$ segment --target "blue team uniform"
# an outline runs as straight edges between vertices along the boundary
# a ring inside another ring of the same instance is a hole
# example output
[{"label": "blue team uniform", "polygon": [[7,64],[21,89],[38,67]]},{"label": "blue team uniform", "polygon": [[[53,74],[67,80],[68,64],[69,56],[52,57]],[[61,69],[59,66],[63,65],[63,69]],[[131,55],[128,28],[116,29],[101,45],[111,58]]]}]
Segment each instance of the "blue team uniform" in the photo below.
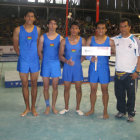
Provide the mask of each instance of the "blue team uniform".
[{"label": "blue team uniform", "polygon": [[79,42],[75,45],[71,45],[68,39],[68,37],[66,37],[65,42],[66,40],[65,47],[65,57],[68,61],[71,57],[73,62],[74,60],[74,66],[71,66],[65,63],[64,62],[63,73],[63,77],[62,77],[64,81],[70,81],[68,82],[77,81],[82,81],[83,79],[83,75],[81,61],[81,55],[82,43],[82,39],[80,36]]},{"label": "blue team uniform", "polygon": [[61,75],[61,70],[59,58],[59,51],[60,39],[60,35],[58,34],[56,38],[54,40],[50,40],[47,36],[46,33],[42,36],[44,36],[43,51],[43,58],[41,68],[41,76],[44,77],[50,77],[54,78],[62,76]]},{"label": "blue team uniform", "polygon": [[[109,62],[109,57],[107,56],[97,56],[97,69],[95,72],[95,62],[90,62],[89,70],[89,74],[88,78],[89,82],[94,83],[98,83],[98,82],[102,84],[106,84],[110,82],[110,77]],[[97,47],[110,47],[110,40],[108,36],[106,40],[103,44],[97,44],[95,41],[95,37],[92,37],[91,43],[90,46],[92,47],[96,46]]]},{"label": "blue team uniform", "polygon": [[37,50],[37,43],[38,35],[37,28],[35,25],[33,31],[29,33],[25,30],[24,26],[20,26],[19,41],[19,57],[17,65],[17,70],[22,73],[30,73],[28,72],[32,73],[37,72],[40,70],[39,58]]}]

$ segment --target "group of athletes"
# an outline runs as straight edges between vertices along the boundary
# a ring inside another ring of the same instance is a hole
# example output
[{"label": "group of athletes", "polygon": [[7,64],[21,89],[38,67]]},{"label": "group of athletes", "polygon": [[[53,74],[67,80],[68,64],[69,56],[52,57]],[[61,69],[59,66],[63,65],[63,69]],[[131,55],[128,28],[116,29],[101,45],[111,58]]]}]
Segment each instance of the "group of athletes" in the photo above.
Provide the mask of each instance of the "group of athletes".
[{"label": "group of athletes", "polygon": [[[20,116],[26,116],[30,111],[34,116],[38,116],[35,106],[37,94],[37,82],[40,69],[39,57],[42,60],[40,76],[41,75],[43,79],[43,87],[44,97],[46,105],[45,113],[47,116],[50,112],[49,89],[50,82],[50,78],[52,78],[52,105],[51,107],[54,114],[58,114],[58,111],[55,106],[58,94],[58,84],[61,73],[60,60],[64,63],[62,75],[62,78],[64,82],[64,94],[65,108],[59,112],[61,114],[66,114],[69,110],[69,102],[71,83],[75,81],[76,97],[76,111],[78,115],[84,115],[88,116],[94,113],[98,83],[100,83],[102,92],[102,99],[104,108],[103,111],[103,118],[108,120],[109,116],[107,110],[109,97],[108,90],[108,85],[110,81],[109,58],[108,56],[88,56],[86,57],[81,55],[82,46],[99,47],[111,47],[111,52],[116,54],[115,75],[115,81],[114,88],[115,94],[117,101],[117,107],[118,112],[115,116],[118,118],[123,118],[128,112],[128,121],[134,121],[133,117],[135,116],[135,104],[136,82],[138,78],[140,70],[140,45],[139,40],[130,33],[131,25],[131,21],[125,18],[121,20],[119,24],[120,28],[120,34],[112,39],[106,35],[107,29],[106,23],[103,21],[99,21],[96,25],[96,35],[88,38],[87,41],[83,38],[79,36],[80,30],[79,23],[75,21],[71,23],[70,28],[70,34],[68,37],[64,38],[56,32],[57,26],[57,22],[55,18],[49,19],[47,25],[49,31],[41,35],[41,29],[33,24],[36,19],[36,12],[32,9],[28,9],[25,13],[24,18],[25,24],[16,28],[15,29],[13,35],[13,42],[14,48],[16,52],[19,57],[17,65],[17,69],[19,73],[22,83],[22,91],[26,107],[25,111]],[[88,77],[90,84],[91,89],[90,96],[91,109],[87,113],[83,113],[80,109],[80,105],[82,94],[81,86],[83,78],[82,66],[81,63],[86,59],[90,61]],[[31,85],[31,108],[29,102],[29,98],[28,79],[30,73]],[[97,63],[97,68],[95,68],[95,63]],[[127,100],[125,99],[127,94]]]}]

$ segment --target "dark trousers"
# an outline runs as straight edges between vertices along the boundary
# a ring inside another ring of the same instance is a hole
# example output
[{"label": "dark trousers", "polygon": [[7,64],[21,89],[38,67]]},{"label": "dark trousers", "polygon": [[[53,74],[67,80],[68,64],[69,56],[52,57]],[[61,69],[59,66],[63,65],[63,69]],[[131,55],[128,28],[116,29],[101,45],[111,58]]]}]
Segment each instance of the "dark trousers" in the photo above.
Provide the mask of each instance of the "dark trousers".
[{"label": "dark trousers", "polygon": [[135,85],[135,80],[132,80],[131,76],[127,76],[125,79],[121,80],[116,77],[115,78],[115,95],[117,99],[117,106],[116,106],[118,111],[122,113],[125,113],[125,115],[127,111],[128,113],[128,115],[135,116],[135,110],[134,112],[135,104],[135,94],[136,90]]}]

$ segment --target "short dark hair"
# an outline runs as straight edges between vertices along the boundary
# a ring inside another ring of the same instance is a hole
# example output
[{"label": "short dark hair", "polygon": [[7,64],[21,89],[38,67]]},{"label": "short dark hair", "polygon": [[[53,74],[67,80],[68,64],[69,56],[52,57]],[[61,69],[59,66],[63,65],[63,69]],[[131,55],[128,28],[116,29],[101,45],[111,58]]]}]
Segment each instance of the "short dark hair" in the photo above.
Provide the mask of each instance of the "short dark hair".
[{"label": "short dark hair", "polygon": [[35,10],[33,9],[27,9],[24,14],[24,17],[26,17],[28,13],[34,13],[35,18],[37,18],[37,14]]},{"label": "short dark hair", "polygon": [[54,17],[52,17],[48,19],[47,24],[49,24],[52,20],[56,22],[57,24],[57,19]]},{"label": "short dark hair", "polygon": [[80,30],[80,25],[78,21],[74,21],[70,24],[70,28],[74,25],[78,26]]},{"label": "short dark hair", "polygon": [[107,25],[105,21],[103,20],[98,21],[95,25],[96,30],[98,28],[96,27],[100,24],[106,25],[105,26],[107,29]]},{"label": "short dark hair", "polygon": [[119,23],[127,22],[130,27],[131,25],[131,20],[127,18],[122,18]]}]

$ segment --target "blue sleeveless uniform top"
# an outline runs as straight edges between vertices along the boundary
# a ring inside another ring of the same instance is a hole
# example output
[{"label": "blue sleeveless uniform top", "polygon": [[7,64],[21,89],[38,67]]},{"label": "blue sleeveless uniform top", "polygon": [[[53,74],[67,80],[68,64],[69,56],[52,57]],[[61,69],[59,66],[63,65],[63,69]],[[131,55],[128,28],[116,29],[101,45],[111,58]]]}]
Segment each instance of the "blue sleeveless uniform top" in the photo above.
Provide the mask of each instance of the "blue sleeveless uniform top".
[{"label": "blue sleeveless uniform top", "polygon": [[25,30],[24,26],[23,25],[21,26],[20,27],[19,40],[19,44],[20,48],[19,49],[20,53],[19,57],[24,61],[26,61],[32,63],[36,63],[37,58],[38,59],[37,63],[39,60],[39,58],[37,50],[37,43],[38,35],[37,28],[35,25],[33,31],[29,33]]},{"label": "blue sleeveless uniform top", "polygon": [[[92,37],[90,46],[92,47],[96,46],[94,47],[110,47],[110,41],[109,37],[107,37],[104,43],[100,44],[96,43],[95,41],[95,37]],[[100,64],[105,65],[103,64],[108,65],[109,63],[109,56],[97,56],[97,64]],[[96,62],[92,62],[90,63],[94,63]]]},{"label": "blue sleeveless uniform top", "polygon": [[80,36],[79,42],[77,44],[73,45],[71,45],[68,39],[68,37],[66,37],[65,50],[65,57],[68,61],[72,56],[72,61],[76,62],[75,63],[75,64],[80,63],[81,65],[81,55],[82,43],[82,39]]},{"label": "blue sleeveless uniform top", "polygon": [[55,60],[59,60],[59,51],[60,39],[60,35],[58,34],[56,38],[54,40],[50,40],[47,36],[46,34],[47,33],[43,34],[44,38],[43,49],[43,59],[46,63],[46,61]]}]

